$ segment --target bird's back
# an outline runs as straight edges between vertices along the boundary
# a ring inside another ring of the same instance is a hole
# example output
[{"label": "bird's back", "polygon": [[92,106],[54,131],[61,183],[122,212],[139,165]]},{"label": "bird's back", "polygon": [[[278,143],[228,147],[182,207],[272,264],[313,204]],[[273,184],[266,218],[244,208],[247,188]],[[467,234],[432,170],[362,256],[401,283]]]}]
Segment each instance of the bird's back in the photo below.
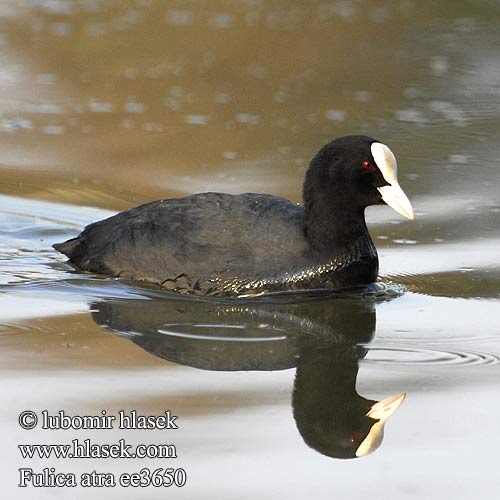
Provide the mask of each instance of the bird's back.
[{"label": "bird's back", "polygon": [[275,196],[250,193],[235,195],[216,193],[204,193],[177,199],[160,200],[125,211],[107,219],[90,225],[77,238],[55,246],[57,250],[67,255],[74,264],[85,270],[159,283],[166,288],[182,292],[206,294],[226,287],[229,292],[240,284],[257,279],[265,279],[288,270],[292,270],[307,258],[308,244],[304,234],[303,211],[301,206]]}]

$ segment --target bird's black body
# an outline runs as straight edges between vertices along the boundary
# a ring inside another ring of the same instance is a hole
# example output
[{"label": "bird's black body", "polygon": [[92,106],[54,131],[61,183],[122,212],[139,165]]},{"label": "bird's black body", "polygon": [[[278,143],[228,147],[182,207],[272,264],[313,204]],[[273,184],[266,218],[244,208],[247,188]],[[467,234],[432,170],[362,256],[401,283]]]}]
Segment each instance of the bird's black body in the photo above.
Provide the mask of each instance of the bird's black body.
[{"label": "bird's black body", "polygon": [[72,263],[83,270],[157,283],[171,291],[204,295],[253,295],[291,290],[345,287],[371,283],[376,280],[378,269],[377,254],[364,220],[364,210],[368,205],[382,203],[377,187],[388,184],[378,169],[368,173],[359,167],[365,159],[373,161],[369,147],[375,140],[362,136],[350,136],[335,140],[323,147],[312,160],[305,177],[303,192],[304,207],[275,196],[250,193],[238,195],[205,193],[177,199],[160,200],[127,210],[107,219],[87,226],[78,237],[53,247],[67,255]]},{"label": "bird's black body", "polygon": [[376,279],[376,253],[367,232],[364,238],[334,253],[322,252],[311,248],[304,232],[304,208],[274,196],[247,193],[238,196],[218,193],[205,193],[184,198],[156,201],[118,214],[108,219],[89,225],[79,237],[55,247],[66,254],[75,265],[85,270],[159,283],[165,288],[183,293],[230,295],[313,288],[335,288],[361,283],[370,283]]}]

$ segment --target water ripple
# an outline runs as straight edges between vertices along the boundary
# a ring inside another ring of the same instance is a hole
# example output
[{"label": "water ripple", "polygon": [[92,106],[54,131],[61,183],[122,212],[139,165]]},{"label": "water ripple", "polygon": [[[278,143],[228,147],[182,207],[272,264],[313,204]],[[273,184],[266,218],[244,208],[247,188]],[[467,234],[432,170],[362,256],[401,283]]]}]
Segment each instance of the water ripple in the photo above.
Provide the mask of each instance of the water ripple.
[{"label": "water ripple", "polygon": [[485,353],[473,351],[455,350],[447,350],[435,349],[431,347],[423,348],[400,346],[371,346],[369,353],[364,362],[387,365],[417,365],[422,366],[426,365],[433,366],[488,366],[500,364],[500,356],[490,353]]}]

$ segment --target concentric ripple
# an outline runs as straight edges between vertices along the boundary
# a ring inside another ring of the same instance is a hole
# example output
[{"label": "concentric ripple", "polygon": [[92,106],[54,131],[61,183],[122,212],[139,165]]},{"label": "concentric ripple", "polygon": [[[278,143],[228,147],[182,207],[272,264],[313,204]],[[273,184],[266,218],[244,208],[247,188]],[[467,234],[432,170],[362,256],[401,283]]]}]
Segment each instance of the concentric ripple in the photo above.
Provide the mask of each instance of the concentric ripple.
[{"label": "concentric ripple", "polygon": [[417,365],[421,366],[430,365],[455,366],[459,365],[468,366],[488,366],[500,364],[500,356],[492,353],[488,353],[473,351],[436,349],[432,347],[423,348],[402,346],[370,346],[370,350],[364,361],[368,363],[389,365]]}]

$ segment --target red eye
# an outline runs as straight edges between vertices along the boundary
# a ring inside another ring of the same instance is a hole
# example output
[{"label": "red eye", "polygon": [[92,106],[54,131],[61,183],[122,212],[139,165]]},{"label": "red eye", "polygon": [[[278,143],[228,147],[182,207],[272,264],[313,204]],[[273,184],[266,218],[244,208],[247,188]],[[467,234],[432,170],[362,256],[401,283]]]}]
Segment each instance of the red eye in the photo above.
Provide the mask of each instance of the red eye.
[{"label": "red eye", "polygon": [[352,444],[358,441],[360,437],[361,436],[357,433],[354,433],[350,435],[349,442]]},{"label": "red eye", "polygon": [[364,161],[362,165],[362,168],[369,171],[374,169],[374,168],[373,164],[367,161]]}]

